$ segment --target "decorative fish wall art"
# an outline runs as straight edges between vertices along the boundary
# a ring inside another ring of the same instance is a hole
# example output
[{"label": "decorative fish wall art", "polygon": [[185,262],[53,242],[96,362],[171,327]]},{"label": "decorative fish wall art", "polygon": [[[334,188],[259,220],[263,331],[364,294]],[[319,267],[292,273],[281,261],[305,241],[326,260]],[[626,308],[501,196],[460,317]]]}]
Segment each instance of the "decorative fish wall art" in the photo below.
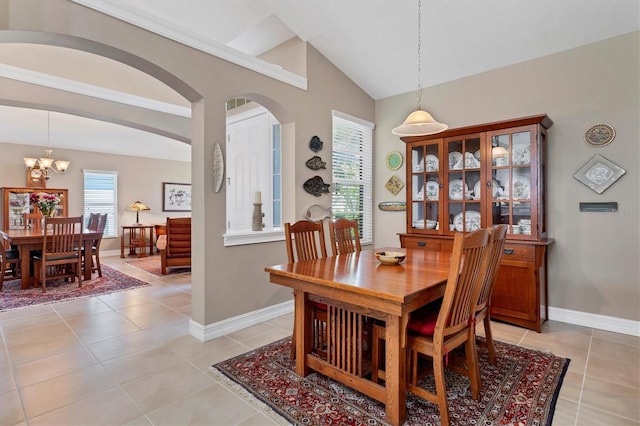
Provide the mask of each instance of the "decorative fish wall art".
[{"label": "decorative fish wall art", "polygon": [[305,163],[308,168],[312,170],[326,169],[326,162],[322,161],[321,157],[317,156],[314,156],[311,158]]},{"label": "decorative fish wall art", "polygon": [[321,150],[323,146],[323,142],[321,141],[319,137],[314,135],[311,139],[309,143],[309,146],[312,151],[317,152]]},{"label": "decorative fish wall art", "polygon": [[315,176],[304,182],[303,187],[305,191],[315,196],[319,196],[323,193],[329,193],[330,184],[325,184],[321,176]]}]

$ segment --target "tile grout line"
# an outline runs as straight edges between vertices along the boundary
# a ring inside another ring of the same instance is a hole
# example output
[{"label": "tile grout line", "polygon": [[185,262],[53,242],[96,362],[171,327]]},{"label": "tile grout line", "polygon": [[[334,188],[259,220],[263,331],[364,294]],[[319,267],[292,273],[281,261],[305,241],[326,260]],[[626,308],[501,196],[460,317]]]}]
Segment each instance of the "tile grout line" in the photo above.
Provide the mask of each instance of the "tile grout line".
[{"label": "tile grout line", "polygon": [[590,355],[591,351],[591,347],[593,342],[593,337],[594,331],[591,327],[591,333],[589,342],[589,346],[587,350],[586,360],[582,376],[582,380],[580,388],[580,391],[578,399],[578,404],[576,413],[575,426],[578,426],[578,420],[580,411],[582,404],[582,396],[586,379],[586,374],[589,362]]},{"label": "tile grout line", "polygon": [[2,342],[4,346],[4,350],[6,354],[8,362],[8,367],[11,371],[11,375],[20,404],[22,411],[22,415],[23,421],[28,423],[28,419],[22,396],[21,391],[18,385],[14,370],[14,365],[9,349],[5,336],[5,331],[0,323],[0,337],[2,338]]}]

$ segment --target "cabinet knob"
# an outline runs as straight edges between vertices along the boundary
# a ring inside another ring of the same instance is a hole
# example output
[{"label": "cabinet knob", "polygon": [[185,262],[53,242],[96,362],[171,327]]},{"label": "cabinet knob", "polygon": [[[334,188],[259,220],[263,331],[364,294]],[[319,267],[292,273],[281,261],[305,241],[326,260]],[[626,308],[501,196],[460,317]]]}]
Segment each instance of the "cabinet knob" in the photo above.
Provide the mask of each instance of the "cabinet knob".
[{"label": "cabinet knob", "polygon": [[513,255],[514,253],[514,249],[504,249],[503,252],[503,254],[508,255]]}]

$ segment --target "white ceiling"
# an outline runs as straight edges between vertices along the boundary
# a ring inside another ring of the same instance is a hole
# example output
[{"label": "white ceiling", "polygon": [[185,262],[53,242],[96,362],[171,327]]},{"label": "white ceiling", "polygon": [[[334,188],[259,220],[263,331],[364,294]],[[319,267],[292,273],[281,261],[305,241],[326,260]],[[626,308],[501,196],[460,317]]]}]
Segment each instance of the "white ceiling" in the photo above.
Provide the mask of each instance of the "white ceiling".
[{"label": "white ceiling", "polygon": [[[376,100],[417,90],[417,0],[117,0],[72,0],[148,29],[167,34],[179,34],[182,41],[189,40],[241,50],[247,54],[257,55],[293,36],[310,43]],[[640,0],[481,0],[422,0],[422,86],[426,87],[566,50],[640,29]],[[78,121],[69,127],[83,134],[60,134],[60,140],[85,141],[82,149],[87,149],[88,134],[112,139],[141,140],[142,154],[156,151],[160,143],[172,144],[171,140],[139,131],[111,128],[103,123],[77,117],[76,120],[87,120],[83,125]],[[0,112],[0,141],[8,141],[6,132],[11,131],[11,137],[35,143],[35,129],[17,129],[17,122],[34,123],[15,116],[20,108],[1,107]],[[25,67],[44,73],[52,70],[51,62],[44,60],[39,64],[29,63]],[[127,92],[132,88],[114,87],[111,81],[109,89]],[[1,61],[11,63],[12,56],[3,52]],[[118,144],[110,143],[114,150],[119,150]],[[75,147],[81,142],[69,142]],[[127,151],[135,144],[128,143]]]},{"label": "white ceiling", "polygon": [[[146,27],[151,25],[191,36],[195,40],[231,45],[251,33],[264,50],[266,40],[274,45],[283,41],[276,30],[283,30],[276,21],[303,40],[311,44],[376,100],[414,90],[417,86],[417,0],[120,0],[116,2],[105,0],[75,0]],[[569,49],[640,29],[640,2],[636,0],[482,0],[422,0],[422,86],[429,86]]]}]

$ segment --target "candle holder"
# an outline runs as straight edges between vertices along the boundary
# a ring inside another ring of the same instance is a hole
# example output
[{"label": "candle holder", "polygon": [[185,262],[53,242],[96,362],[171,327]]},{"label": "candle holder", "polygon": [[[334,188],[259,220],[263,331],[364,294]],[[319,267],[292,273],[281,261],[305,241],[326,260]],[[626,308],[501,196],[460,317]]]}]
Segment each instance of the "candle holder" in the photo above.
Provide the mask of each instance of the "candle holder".
[{"label": "candle holder", "polygon": [[255,231],[262,231],[265,225],[264,226],[263,219],[264,215],[262,212],[262,203],[253,203],[254,209],[253,208],[252,226],[252,230]]}]

